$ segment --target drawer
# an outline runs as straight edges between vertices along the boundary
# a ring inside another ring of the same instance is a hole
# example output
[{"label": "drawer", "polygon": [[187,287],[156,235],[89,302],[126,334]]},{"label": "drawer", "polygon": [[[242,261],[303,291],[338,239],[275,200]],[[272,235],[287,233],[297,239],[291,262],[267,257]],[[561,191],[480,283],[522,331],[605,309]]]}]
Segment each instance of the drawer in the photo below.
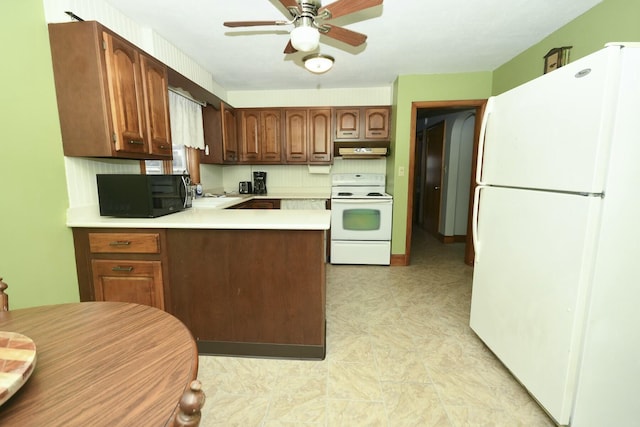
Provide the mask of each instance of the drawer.
[{"label": "drawer", "polygon": [[89,233],[89,244],[91,253],[135,253],[156,254],[160,254],[160,238],[159,233]]}]

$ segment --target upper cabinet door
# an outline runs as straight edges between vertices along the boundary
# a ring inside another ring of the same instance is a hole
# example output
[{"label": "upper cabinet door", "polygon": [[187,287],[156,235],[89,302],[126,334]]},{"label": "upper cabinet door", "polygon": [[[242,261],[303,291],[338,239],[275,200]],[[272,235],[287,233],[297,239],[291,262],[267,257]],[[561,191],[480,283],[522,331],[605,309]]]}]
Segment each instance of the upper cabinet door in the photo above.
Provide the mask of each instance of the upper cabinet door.
[{"label": "upper cabinet door", "polygon": [[384,108],[367,108],[364,110],[365,128],[365,139],[389,139],[389,108]]},{"label": "upper cabinet door", "polygon": [[146,131],[144,94],[141,74],[140,57],[138,51],[131,45],[105,32],[103,36],[106,50],[105,55],[109,97],[111,102],[111,114],[113,122],[116,151],[143,153],[149,152],[149,146]]},{"label": "upper cabinet door", "polygon": [[261,125],[261,160],[265,162],[280,162],[282,158],[281,119],[281,114],[279,109],[272,109],[260,111]]},{"label": "upper cabinet door", "polygon": [[260,160],[260,113],[256,110],[242,110],[240,113],[239,123],[240,133],[240,160],[243,162],[248,162]]},{"label": "upper cabinet door", "polygon": [[336,109],[336,139],[356,139],[360,138],[360,109],[356,108],[352,109]]},{"label": "upper cabinet door", "polygon": [[303,163],[307,163],[307,144],[307,109],[287,109],[285,112],[285,127],[284,131],[285,139],[285,158],[287,163],[294,163],[298,162]]},{"label": "upper cabinet door", "polygon": [[221,111],[216,109],[211,105],[207,105],[202,108],[204,141],[205,149],[200,151],[200,164],[223,164],[223,145],[222,116]]},{"label": "upper cabinet door", "polygon": [[236,115],[234,109],[221,102],[222,122],[223,152],[223,159],[224,163],[236,163],[238,160],[238,145],[236,127]]},{"label": "upper cabinet door", "polygon": [[309,123],[308,128],[309,139],[308,150],[308,157],[309,163],[331,163],[332,157],[331,120],[331,108],[324,109],[310,109],[308,113],[308,119]]},{"label": "upper cabinet door", "polygon": [[169,116],[168,95],[168,85],[167,68],[161,63],[145,55],[140,54],[141,61],[144,90],[145,109],[147,118],[147,127],[150,143],[151,153],[158,155],[172,157],[172,148]]}]

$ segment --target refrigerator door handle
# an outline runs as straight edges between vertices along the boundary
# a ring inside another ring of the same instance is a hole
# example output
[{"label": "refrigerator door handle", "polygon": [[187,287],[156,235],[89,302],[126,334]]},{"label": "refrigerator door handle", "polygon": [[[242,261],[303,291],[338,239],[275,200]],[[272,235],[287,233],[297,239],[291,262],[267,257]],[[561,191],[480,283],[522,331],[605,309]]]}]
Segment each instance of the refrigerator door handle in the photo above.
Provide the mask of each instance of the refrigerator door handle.
[{"label": "refrigerator door handle", "polygon": [[472,215],[472,241],[475,253],[474,258],[475,262],[479,261],[480,253],[480,244],[478,232],[478,218],[479,212],[480,192],[484,187],[480,185],[477,185],[474,191],[474,201]]},{"label": "refrigerator door handle", "polygon": [[478,185],[482,185],[486,184],[482,181],[482,172],[483,156],[485,140],[486,131],[488,123],[492,110],[494,103],[494,97],[490,97],[487,101],[485,108],[484,114],[482,119],[479,138],[477,158],[476,177],[476,182]]}]

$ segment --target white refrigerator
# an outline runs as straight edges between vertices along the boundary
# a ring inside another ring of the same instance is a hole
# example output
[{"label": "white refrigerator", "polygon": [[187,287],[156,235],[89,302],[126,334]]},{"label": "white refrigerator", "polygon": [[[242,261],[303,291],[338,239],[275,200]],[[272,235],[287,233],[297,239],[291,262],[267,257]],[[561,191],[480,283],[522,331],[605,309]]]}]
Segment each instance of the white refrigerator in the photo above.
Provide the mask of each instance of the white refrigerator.
[{"label": "white refrigerator", "polygon": [[470,322],[472,329],[558,424],[576,426],[638,425],[640,418],[640,212],[640,43],[612,43],[603,49],[502,94],[489,99],[481,128],[473,219],[475,254]]}]

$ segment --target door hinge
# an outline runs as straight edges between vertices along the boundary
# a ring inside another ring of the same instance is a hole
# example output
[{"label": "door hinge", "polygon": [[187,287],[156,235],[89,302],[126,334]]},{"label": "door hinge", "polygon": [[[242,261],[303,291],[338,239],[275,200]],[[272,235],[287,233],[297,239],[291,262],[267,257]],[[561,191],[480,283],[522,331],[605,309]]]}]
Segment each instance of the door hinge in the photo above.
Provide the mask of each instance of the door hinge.
[{"label": "door hinge", "polygon": [[107,45],[106,40],[103,39],[102,42],[102,46],[104,51],[105,50],[106,52],[107,48]]},{"label": "door hinge", "polygon": [[115,132],[113,132],[112,135],[112,139],[114,144],[117,143],[117,136]]}]

